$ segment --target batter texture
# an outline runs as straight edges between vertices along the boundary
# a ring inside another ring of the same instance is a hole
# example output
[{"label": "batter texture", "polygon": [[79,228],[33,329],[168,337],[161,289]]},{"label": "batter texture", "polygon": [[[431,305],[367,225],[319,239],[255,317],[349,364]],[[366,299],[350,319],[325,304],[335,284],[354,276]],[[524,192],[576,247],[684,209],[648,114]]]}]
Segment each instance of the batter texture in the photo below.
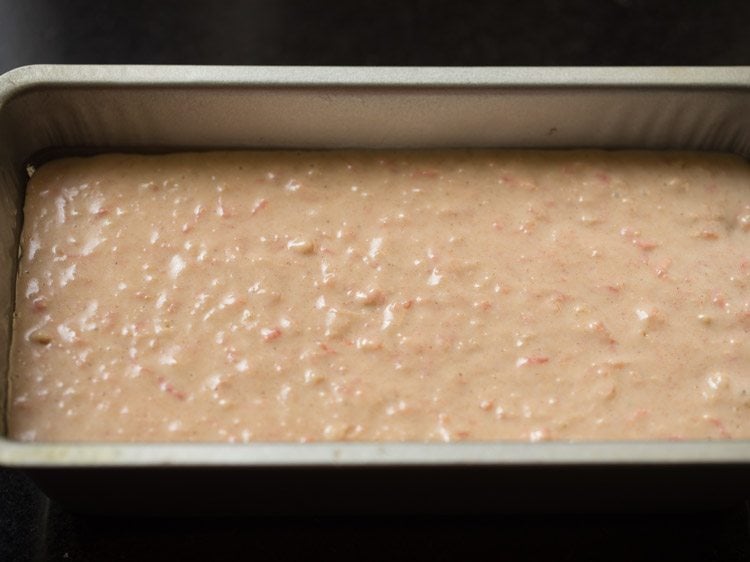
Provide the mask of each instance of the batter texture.
[{"label": "batter texture", "polygon": [[149,156],[115,154],[53,161],[41,167],[28,184],[10,372],[9,426],[11,438],[28,441],[382,441],[750,438],[750,166],[733,156],[660,152],[433,151],[227,152]]}]

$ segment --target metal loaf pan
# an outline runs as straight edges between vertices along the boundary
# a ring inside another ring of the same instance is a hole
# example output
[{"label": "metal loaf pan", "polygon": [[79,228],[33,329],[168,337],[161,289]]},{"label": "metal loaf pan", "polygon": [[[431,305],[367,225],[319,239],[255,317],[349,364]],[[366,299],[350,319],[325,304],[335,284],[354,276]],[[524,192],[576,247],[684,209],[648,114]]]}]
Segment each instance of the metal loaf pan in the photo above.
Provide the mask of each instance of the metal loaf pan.
[{"label": "metal loaf pan", "polygon": [[[0,393],[0,420],[6,416],[7,366],[18,243],[27,165],[56,154],[114,150],[159,151],[220,148],[479,147],[698,149],[750,155],[750,68],[407,68],[36,66],[17,69],[0,77]],[[23,444],[0,438],[0,464],[25,469],[50,495],[79,510],[144,513],[239,512],[421,511],[446,510],[480,511],[663,508],[721,506],[750,497],[750,442],[683,442],[386,444],[362,443],[225,445],[221,444]]]}]

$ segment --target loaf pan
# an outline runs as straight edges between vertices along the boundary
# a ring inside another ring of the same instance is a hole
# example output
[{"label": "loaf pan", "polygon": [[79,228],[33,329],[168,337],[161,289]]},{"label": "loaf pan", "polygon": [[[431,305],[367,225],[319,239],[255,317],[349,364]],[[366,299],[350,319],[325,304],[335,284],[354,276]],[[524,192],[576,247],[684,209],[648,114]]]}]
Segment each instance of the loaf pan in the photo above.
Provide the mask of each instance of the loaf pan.
[{"label": "loaf pan", "polygon": [[[477,147],[689,149],[731,152],[750,157],[750,68],[362,68],[107,66],[35,66],[16,69],[0,77],[0,374],[0,417],[5,435],[8,355],[23,199],[28,170],[52,156],[117,150],[143,152],[239,148],[326,148]],[[750,497],[750,441],[530,443],[509,442],[437,444],[414,443],[102,444],[30,444],[0,438],[0,465],[24,469],[51,495],[72,509],[114,513],[298,513],[412,511],[549,511],[721,507]]]}]

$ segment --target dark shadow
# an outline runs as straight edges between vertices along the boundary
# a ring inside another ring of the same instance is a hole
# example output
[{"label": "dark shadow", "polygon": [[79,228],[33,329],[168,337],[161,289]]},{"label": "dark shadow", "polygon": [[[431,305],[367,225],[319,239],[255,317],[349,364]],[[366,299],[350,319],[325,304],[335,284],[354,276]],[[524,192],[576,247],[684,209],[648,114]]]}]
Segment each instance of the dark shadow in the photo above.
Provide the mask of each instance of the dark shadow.
[{"label": "dark shadow", "polygon": [[53,509],[47,546],[48,559],[59,560],[67,553],[74,560],[302,560],[306,559],[359,561],[374,560],[601,560],[616,561],[651,560],[709,561],[746,560],[750,557],[747,514],[744,505],[731,510],[690,514],[665,514],[516,516],[344,517],[278,518],[158,519],[108,518],[75,516]]}]

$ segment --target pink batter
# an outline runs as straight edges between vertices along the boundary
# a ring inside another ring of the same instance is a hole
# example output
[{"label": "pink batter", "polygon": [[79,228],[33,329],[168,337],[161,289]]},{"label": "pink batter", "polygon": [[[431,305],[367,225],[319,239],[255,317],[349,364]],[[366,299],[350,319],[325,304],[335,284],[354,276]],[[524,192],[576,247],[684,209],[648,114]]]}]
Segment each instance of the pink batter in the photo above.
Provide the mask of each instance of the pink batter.
[{"label": "pink batter", "polygon": [[36,172],[27,189],[11,366],[10,437],[30,441],[153,441],[480,440],[750,438],[750,294],[750,166],[738,157],[682,153],[486,151],[426,151],[240,152],[146,156],[113,155],[53,161]]}]

